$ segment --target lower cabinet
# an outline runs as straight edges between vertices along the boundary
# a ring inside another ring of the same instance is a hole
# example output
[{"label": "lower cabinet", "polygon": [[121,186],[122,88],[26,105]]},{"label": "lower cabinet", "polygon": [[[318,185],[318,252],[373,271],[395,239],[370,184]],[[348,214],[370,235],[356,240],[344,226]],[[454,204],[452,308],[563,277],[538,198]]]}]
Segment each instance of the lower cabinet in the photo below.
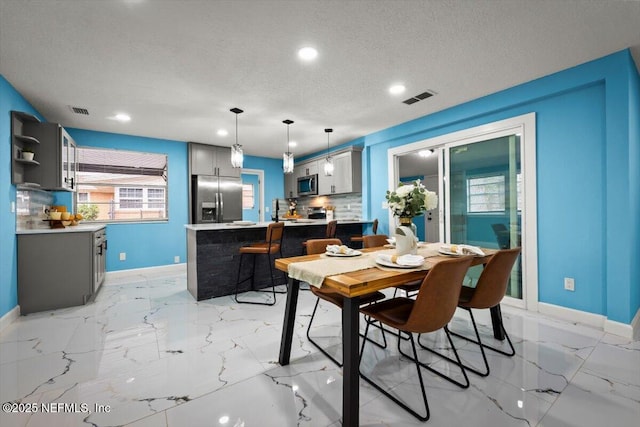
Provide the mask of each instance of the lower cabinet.
[{"label": "lower cabinet", "polygon": [[26,234],[18,234],[18,302],[21,314],[64,308],[86,304],[94,295],[105,275],[95,270],[101,268],[100,259],[105,256],[104,246],[96,245],[97,237],[104,229],[96,231],[84,231]]}]

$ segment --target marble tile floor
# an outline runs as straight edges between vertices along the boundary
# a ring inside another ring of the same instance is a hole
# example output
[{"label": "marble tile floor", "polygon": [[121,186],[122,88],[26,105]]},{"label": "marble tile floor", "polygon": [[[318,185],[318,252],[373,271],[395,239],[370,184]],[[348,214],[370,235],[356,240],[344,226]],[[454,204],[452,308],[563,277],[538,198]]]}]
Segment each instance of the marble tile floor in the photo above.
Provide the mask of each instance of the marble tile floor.
[{"label": "marble tile floor", "polygon": [[[315,301],[310,293],[301,291],[291,364],[282,368],[277,362],[284,309],[284,295],[274,307],[238,305],[228,296],[196,303],[186,289],[186,274],[156,275],[151,273],[107,280],[94,302],[85,306],[23,316],[0,333],[0,401],[5,404],[0,415],[0,426],[248,426],[340,426],[342,372],[306,341],[305,330]],[[361,380],[360,397],[360,418],[362,426],[461,425],[486,426],[637,426],[640,419],[640,343],[582,326],[503,306],[504,321],[518,353],[514,358],[488,353],[492,374],[484,379],[470,373],[471,387],[464,391],[423,370],[432,418],[423,424]],[[387,351],[367,345],[361,369],[402,398],[417,405],[420,393],[414,367],[397,353],[394,340]],[[329,304],[321,304],[312,333],[340,358],[340,312]],[[479,350],[472,345],[456,339],[461,355],[468,363],[479,364]],[[470,324],[466,312],[456,313],[450,329],[469,332]],[[457,369],[423,351],[422,359],[456,376]],[[446,350],[445,337],[437,332],[423,340]],[[490,333],[488,313],[476,313],[485,333]],[[7,403],[10,409],[32,410],[20,413],[5,412]]]}]

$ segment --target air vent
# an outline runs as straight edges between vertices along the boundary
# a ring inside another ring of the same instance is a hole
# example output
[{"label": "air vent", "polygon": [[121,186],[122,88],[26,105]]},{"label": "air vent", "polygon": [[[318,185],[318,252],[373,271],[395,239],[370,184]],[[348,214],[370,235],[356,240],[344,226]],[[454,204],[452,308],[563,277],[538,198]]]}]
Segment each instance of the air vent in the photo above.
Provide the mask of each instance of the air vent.
[{"label": "air vent", "polygon": [[88,109],[79,107],[68,106],[75,114],[86,115],[87,115],[88,117],[89,113]]},{"label": "air vent", "polygon": [[408,105],[411,105],[415,103],[428,98],[436,94],[432,91],[426,91],[422,93],[403,101],[402,102]]}]

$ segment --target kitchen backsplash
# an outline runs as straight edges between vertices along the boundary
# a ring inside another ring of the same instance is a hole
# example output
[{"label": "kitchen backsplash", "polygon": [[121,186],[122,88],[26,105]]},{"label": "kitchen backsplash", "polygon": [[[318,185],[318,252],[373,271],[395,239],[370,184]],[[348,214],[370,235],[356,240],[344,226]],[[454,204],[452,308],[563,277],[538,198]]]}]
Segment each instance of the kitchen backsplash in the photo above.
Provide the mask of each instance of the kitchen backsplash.
[{"label": "kitchen backsplash", "polygon": [[[334,219],[363,219],[362,201],[362,197],[361,193],[351,193],[342,195],[328,196],[306,197],[298,198],[297,203],[297,212],[303,216],[306,216],[308,207],[321,207],[334,206]],[[279,212],[280,218],[287,211],[289,204],[286,199],[279,199]],[[273,214],[275,211],[275,199],[271,208]]]},{"label": "kitchen backsplash", "polygon": [[47,218],[45,210],[50,208],[54,201],[54,196],[49,192],[34,190],[17,190],[16,195],[17,206],[16,215],[16,229],[19,231],[29,229],[49,229],[49,223],[43,220]]}]

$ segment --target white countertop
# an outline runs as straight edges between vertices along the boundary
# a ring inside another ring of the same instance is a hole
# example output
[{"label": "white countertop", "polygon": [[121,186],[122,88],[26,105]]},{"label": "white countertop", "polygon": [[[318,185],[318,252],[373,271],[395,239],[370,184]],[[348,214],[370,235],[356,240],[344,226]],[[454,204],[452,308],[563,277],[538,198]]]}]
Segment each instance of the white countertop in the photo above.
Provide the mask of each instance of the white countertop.
[{"label": "white countertop", "polygon": [[45,234],[62,233],[85,232],[94,232],[105,228],[107,224],[80,224],[76,226],[68,226],[64,228],[49,229],[45,228],[37,229],[31,229],[17,230],[16,233],[18,235],[31,234]]},{"label": "white countertop", "polygon": [[[189,230],[197,231],[214,230],[230,230],[248,228],[266,228],[272,221],[267,222],[259,222],[252,225],[247,225],[228,223],[195,224],[186,224],[185,227]],[[305,219],[302,221],[292,221],[284,220],[285,227],[289,227],[315,225],[326,225],[327,221],[323,219],[321,220],[309,220]],[[338,219],[338,224],[366,224],[374,222],[370,220],[355,219]]]}]

